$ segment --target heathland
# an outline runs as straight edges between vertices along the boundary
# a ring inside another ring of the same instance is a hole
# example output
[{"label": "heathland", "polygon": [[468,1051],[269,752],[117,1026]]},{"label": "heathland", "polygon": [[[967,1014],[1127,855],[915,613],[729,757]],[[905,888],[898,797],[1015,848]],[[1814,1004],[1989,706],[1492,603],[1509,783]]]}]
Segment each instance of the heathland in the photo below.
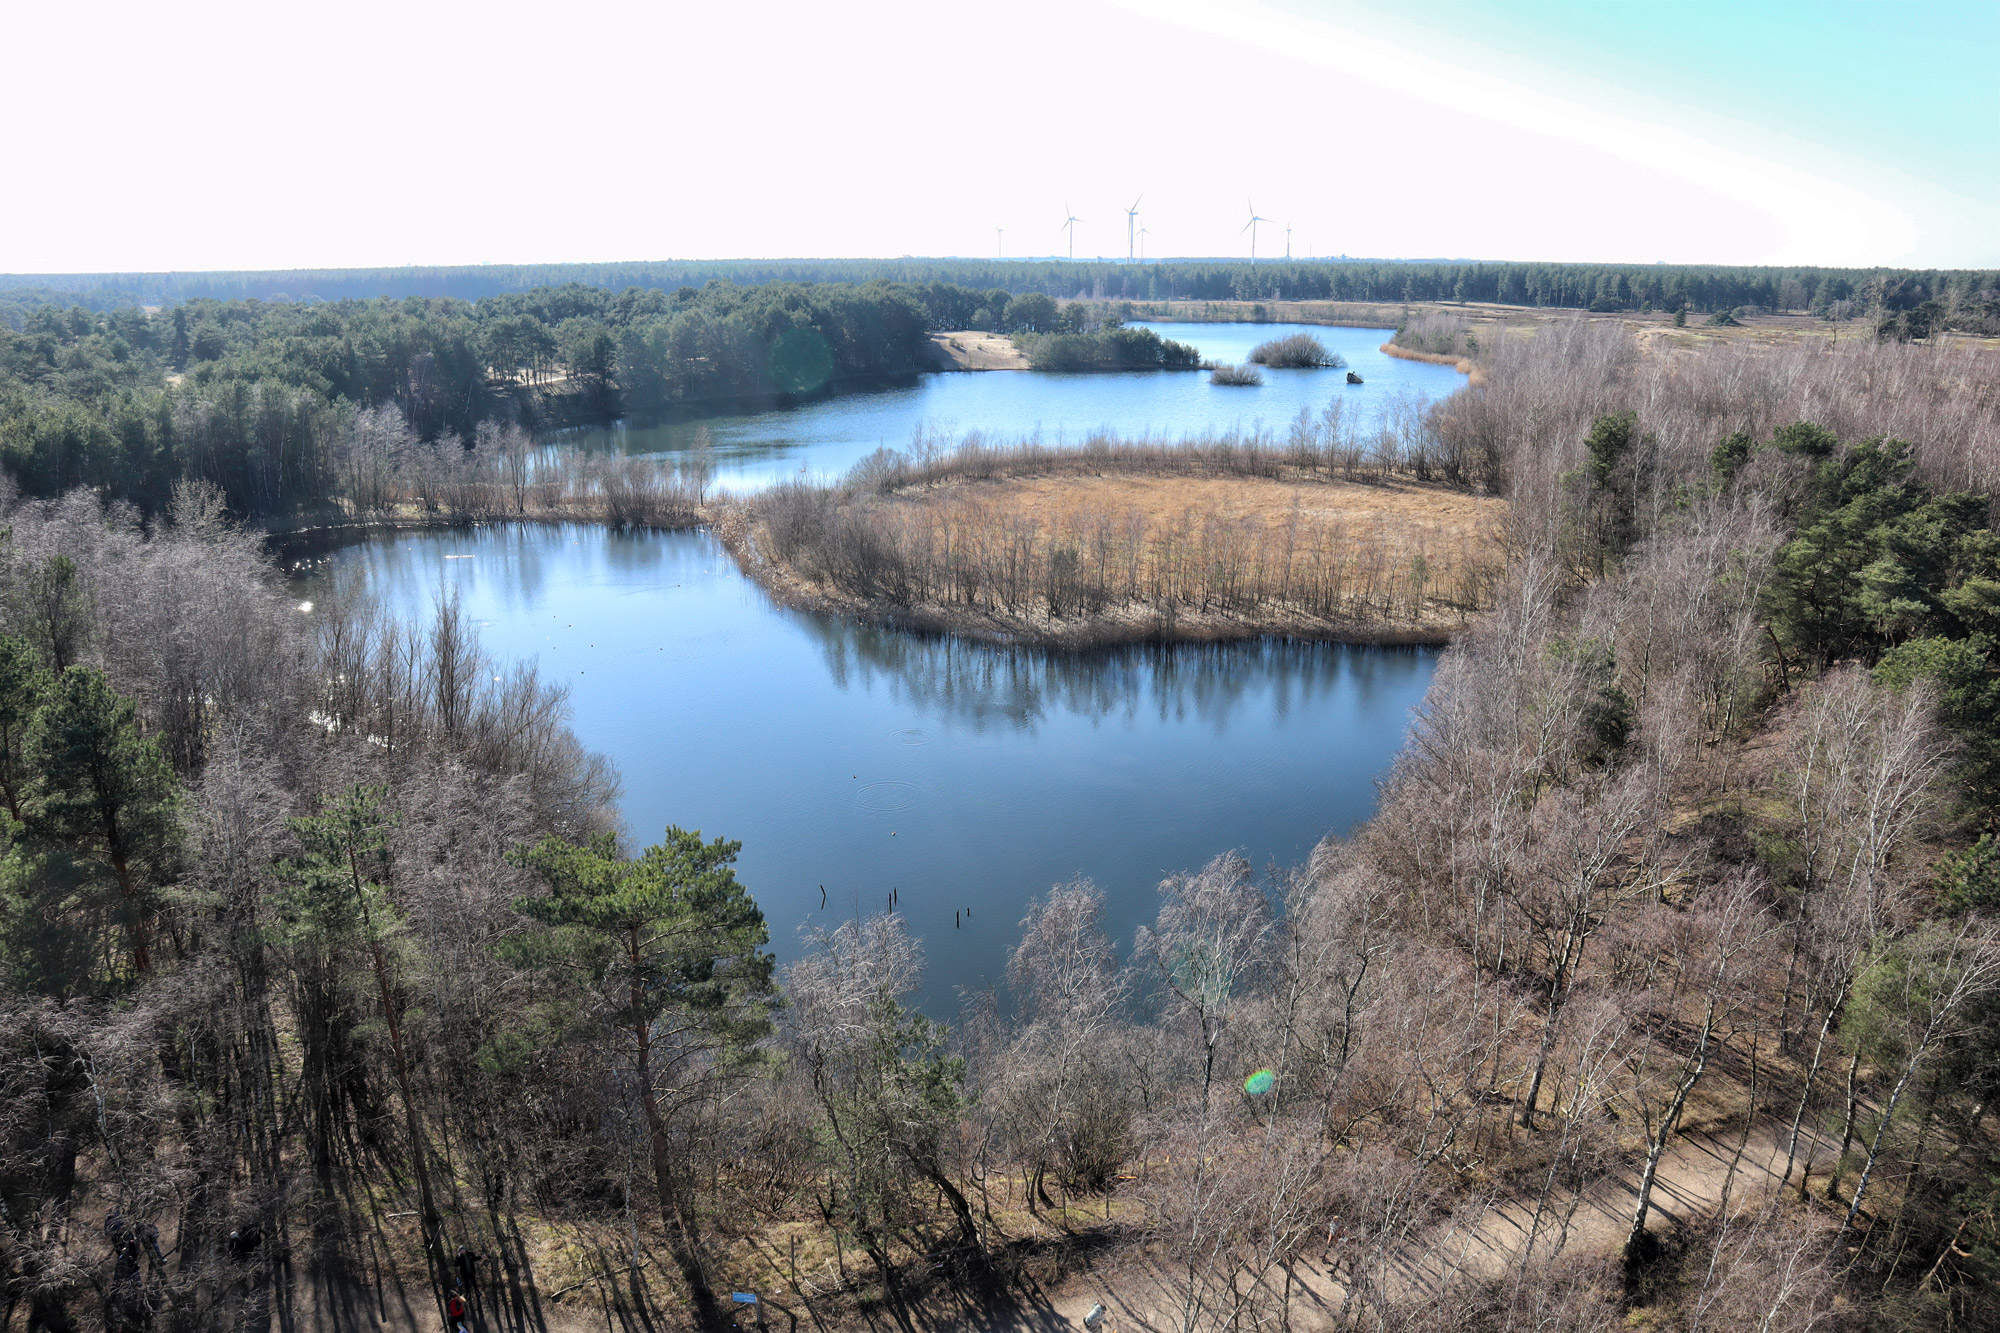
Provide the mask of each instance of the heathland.
[{"label": "heathland", "polygon": [[[1371,821],[1294,866],[1257,868],[1230,854],[1163,874],[1154,921],[1114,941],[1091,883],[1049,885],[1026,914],[1004,986],[945,1016],[914,1008],[924,944],[894,909],[814,933],[782,971],[725,829],[618,838],[614,778],[568,732],[564,693],[528,668],[488,662],[454,604],[413,625],[349,605],[300,612],[244,521],[317,505],[522,504],[503,470],[459,493],[461,458],[438,449],[450,366],[402,351],[441,314],[360,302],[347,332],[242,344],[176,371],[172,315],[55,313],[7,341],[5,538],[0,573],[0,1328],[263,1328],[322,1317],[434,1328],[462,1279],[488,1328],[727,1325],[730,1291],[759,1291],[770,1324],[1030,1327],[1104,1299],[1115,1327],[1598,1330],[1991,1328],[2000,1323],[2000,671],[2000,359],[1880,306],[1877,339],[1636,338],[1617,318],[1556,320],[1470,346],[1484,379],[1436,405],[1386,469],[1322,452],[1263,474],[1170,474],[1258,527],[1234,573],[1273,568],[1293,510],[1372,486],[1385,501],[1505,506],[1501,560],[1446,654]],[[936,533],[977,488],[1049,495],[1060,468],[972,475],[972,453],[880,464],[835,490],[772,499],[872,531],[877,510]],[[1095,509],[1138,513],[1149,536],[1104,568],[1179,589],[1173,544],[1148,545],[1187,505],[1132,497],[1153,461],[1072,479]],[[318,357],[397,373],[338,397],[303,372]],[[403,453],[341,452],[364,429]],[[907,567],[1003,575],[989,559]]]}]

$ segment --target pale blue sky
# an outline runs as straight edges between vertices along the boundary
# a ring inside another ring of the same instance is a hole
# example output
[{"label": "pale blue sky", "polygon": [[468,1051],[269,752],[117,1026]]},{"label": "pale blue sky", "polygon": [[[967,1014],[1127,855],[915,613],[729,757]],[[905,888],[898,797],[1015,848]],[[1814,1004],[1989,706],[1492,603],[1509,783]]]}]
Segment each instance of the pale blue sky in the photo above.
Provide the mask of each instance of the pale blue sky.
[{"label": "pale blue sky", "polygon": [[[1501,4],[1478,0],[1426,0],[1419,5],[1367,2],[1358,7],[1382,24],[1434,41],[1595,81],[1656,106],[1661,114],[1725,118],[1884,164],[1991,199],[2000,181],[2000,0],[1538,0]],[[1337,14],[1341,6],[1299,6]]]},{"label": "pale blue sky", "polygon": [[16,122],[0,224],[0,272],[746,257],[1061,254],[1064,208],[1077,212],[1076,256],[1125,257],[1132,200],[1151,256],[1245,256],[1248,205],[1275,223],[1259,229],[1260,253],[1300,255],[2000,267],[2000,1],[1935,3],[1384,0],[851,0],[564,0],[347,0],[337,11],[256,0],[103,0],[95,6],[25,5],[9,18]]}]

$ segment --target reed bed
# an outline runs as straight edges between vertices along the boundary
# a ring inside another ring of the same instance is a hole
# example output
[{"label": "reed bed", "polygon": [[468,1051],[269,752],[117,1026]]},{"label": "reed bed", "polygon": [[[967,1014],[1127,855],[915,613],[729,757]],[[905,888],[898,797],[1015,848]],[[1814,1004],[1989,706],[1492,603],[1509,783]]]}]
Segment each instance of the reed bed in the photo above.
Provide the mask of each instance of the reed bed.
[{"label": "reed bed", "polygon": [[1390,341],[1393,345],[1408,351],[1456,360],[1471,357],[1477,349],[1470,323],[1462,317],[1442,312],[1426,312],[1409,316],[1400,323]]},{"label": "reed bed", "polygon": [[843,492],[881,494],[966,481],[1116,471],[1127,474],[1246,476],[1277,477],[1288,473],[1306,478],[1373,483],[1399,478],[1481,492],[1497,492],[1503,476],[1483,436],[1462,430],[1441,431],[1437,405],[1413,393],[1387,395],[1376,418],[1365,422],[1337,395],[1318,412],[1302,409],[1281,433],[1261,428],[1173,438],[1120,436],[1098,431],[1076,443],[998,439],[976,431],[954,441],[938,433],[921,429],[904,451],[881,450],[859,463],[836,487]]},{"label": "reed bed", "polygon": [[1366,484],[1331,471],[1311,429],[1305,442],[1233,435],[1174,443],[1096,438],[1066,451],[1031,443],[995,447],[975,438],[934,457],[878,456],[837,486],[784,485],[748,503],[752,567],[769,585],[904,623],[1079,644],[1145,637],[1278,633],[1385,641],[1441,638],[1486,602],[1500,574],[1502,502],[1416,482],[1406,471],[1374,471]]}]

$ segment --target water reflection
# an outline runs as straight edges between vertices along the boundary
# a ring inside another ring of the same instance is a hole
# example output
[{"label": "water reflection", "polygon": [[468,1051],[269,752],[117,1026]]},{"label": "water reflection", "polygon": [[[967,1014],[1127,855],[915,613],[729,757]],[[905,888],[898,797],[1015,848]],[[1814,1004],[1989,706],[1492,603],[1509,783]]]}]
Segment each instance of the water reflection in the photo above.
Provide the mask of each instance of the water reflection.
[{"label": "water reflection", "polygon": [[1048,444],[1079,442],[1095,432],[1171,439],[1232,431],[1283,431],[1301,408],[1317,413],[1337,397],[1350,424],[1368,429],[1406,403],[1422,404],[1457,390],[1465,380],[1450,367],[1390,358],[1378,350],[1392,331],[1314,326],[1186,323],[1153,325],[1165,336],[1194,344],[1209,359],[1241,363],[1256,342],[1304,331],[1344,357],[1366,383],[1349,385],[1344,370],[1268,370],[1261,388],[1217,387],[1202,373],[1060,374],[1001,372],[931,374],[905,383],[876,383],[797,406],[700,419],[633,421],[556,435],[562,446],[662,457],[680,455],[702,437],[712,445],[716,485],[740,490],[755,489],[801,475],[820,479],[840,474],[877,448],[906,448],[919,432],[954,440],[973,430],[1002,441],[1037,438]]},{"label": "water reflection", "polygon": [[800,925],[882,907],[892,889],[930,957],[925,1003],[946,1010],[957,985],[998,984],[1028,897],[1082,873],[1106,888],[1108,930],[1121,939],[1153,915],[1160,877],[1234,848],[1256,861],[1298,862],[1321,836],[1364,818],[1436,662],[1431,651],[1360,649],[1272,640],[1229,645],[1145,646],[1088,654],[1049,653],[862,627],[776,607],[705,533],[614,534],[589,527],[505,527],[375,535],[297,573],[301,599],[363,590],[397,613],[423,615],[441,588],[456,588],[494,658],[536,661],[547,678],[569,685],[579,738],[616,764],[624,783],[622,813],[634,843],[653,841],[668,822],[743,841],[739,871],[765,912],[781,959],[795,955]]},{"label": "water reflection", "polygon": [[1092,719],[1136,720],[1142,713],[1161,723],[1199,722],[1221,735],[1244,706],[1268,709],[1275,722],[1338,693],[1368,701],[1386,686],[1405,686],[1413,674],[1427,674],[1434,654],[1418,648],[1339,648],[1278,638],[1224,644],[1138,645],[1087,652],[1062,652],[983,644],[952,637],[916,635],[850,624],[822,617],[805,617],[806,628],[818,643],[830,679],[839,687],[884,688],[899,705],[946,717],[975,731],[1004,728],[1031,733],[1053,713]]}]

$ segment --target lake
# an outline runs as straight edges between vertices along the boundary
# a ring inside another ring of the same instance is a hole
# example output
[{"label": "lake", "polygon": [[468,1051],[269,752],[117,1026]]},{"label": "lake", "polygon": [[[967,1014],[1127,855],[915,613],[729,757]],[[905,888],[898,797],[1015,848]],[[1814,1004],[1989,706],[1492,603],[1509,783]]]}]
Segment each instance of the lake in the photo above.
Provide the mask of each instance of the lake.
[{"label": "lake", "polygon": [[[1123,947],[1155,913],[1160,878],[1234,850],[1258,865],[1299,863],[1322,836],[1363,820],[1435,668],[1435,652],[1267,642],[1059,654],[867,628],[776,606],[706,533],[613,533],[593,528],[496,525],[472,530],[375,534],[297,575],[301,597],[363,586],[394,612],[425,617],[440,586],[455,587],[496,660],[538,659],[546,676],[571,686],[576,734],[615,764],[623,780],[622,817],[636,847],[672,823],[743,841],[739,873],[764,909],[780,959],[798,956],[801,927],[883,910],[892,893],[930,957],[923,1002],[935,1014],[951,1012],[957,990],[999,985],[1028,900],[1056,883],[1086,875],[1107,891],[1109,927]],[[1316,413],[1337,394],[1349,419],[1370,424],[1458,389],[1453,369],[1380,354],[1389,330],[1234,324],[1153,325],[1216,360],[1241,363],[1257,342],[1304,330],[1341,354],[1366,382],[1349,387],[1343,370],[1268,370],[1261,388],[1223,388],[1191,372],[1067,375],[1020,372],[947,373],[781,411],[708,419],[720,484],[750,490],[788,476],[835,476],[880,446],[902,447],[919,431],[1078,442],[1097,430],[1167,438],[1284,427],[1302,407]],[[556,445],[666,455],[689,445],[696,422],[565,433]]]},{"label": "lake", "polygon": [[1418,406],[1460,388],[1465,379],[1452,367],[1392,358],[1378,351],[1393,331],[1280,324],[1154,323],[1161,336],[1192,344],[1209,360],[1242,363],[1256,343],[1301,332],[1312,334],[1365,379],[1362,385],[1345,384],[1345,370],[1266,370],[1262,387],[1218,387],[1202,372],[1142,372],[1107,374],[1051,374],[1001,371],[929,374],[907,383],[842,394],[796,408],[696,421],[566,431],[558,438],[575,446],[641,455],[669,455],[686,450],[698,429],[707,429],[715,447],[716,484],[739,490],[760,488],[787,477],[831,478],[880,447],[903,448],[920,429],[958,437],[975,429],[1000,440],[1078,441],[1097,431],[1168,438],[1264,428],[1281,434],[1302,407],[1316,413],[1338,395],[1350,420],[1372,425],[1396,409]]},{"label": "lake", "polygon": [[[936,1015],[955,1009],[955,989],[999,985],[1028,898],[1081,874],[1098,882],[1109,896],[1109,926],[1123,947],[1155,912],[1159,879],[1233,849],[1260,865],[1298,863],[1321,836],[1363,820],[1436,665],[1433,651],[1280,643],[1136,649],[1081,655],[1009,649],[861,627],[777,607],[706,533],[614,533],[594,528],[501,525],[467,530],[381,534],[340,550],[294,579],[303,598],[361,584],[395,612],[425,616],[440,583],[456,588],[496,660],[538,659],[546,676],[571,685],[577,735],[616,764],[625,784],[621,811],[635,844],[655,840],[668,822],[743,841],[738,873],[764,909],[780,959],[798,956],[800,928],[884,909],[892,889],[930,959],[922,1001]],[[939,376],[956,382],[1016,376]]]}]

